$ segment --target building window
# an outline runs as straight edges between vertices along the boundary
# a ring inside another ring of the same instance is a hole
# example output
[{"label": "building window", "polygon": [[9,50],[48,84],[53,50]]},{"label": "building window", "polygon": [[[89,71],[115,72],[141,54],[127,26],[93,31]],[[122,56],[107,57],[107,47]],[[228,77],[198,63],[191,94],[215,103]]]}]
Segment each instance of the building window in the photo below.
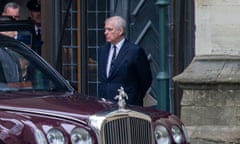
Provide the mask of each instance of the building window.
[{"label": "building window", "polygon": [[[97,62],[97,56],[98,46],[105,44],[104,27],[104,21],[110,14],[109,8],[110,10],[109,0],[87,0],[84,2],[86,5],[85,10],[81,10],[81,1],[76,0],[72,0],[71,6],[68,12],[68,6],[69,0],[62,0],[61,8],[62,14],[62,24],[64,24],[65,16],[67,16],[67,22],[65,26],[63,42],[62,43],[62,73],[66,79],[70,81],[78,90],[81,88],[80,84],[87,84],[85,92],[89,95],[93,96],[97,96],[98,87]],[[86,62],[84,61],[87,60],[87,70],[85,70],[87,78],[86,77],[86,82],[81,79],[82,66],[82,62]],[[86,55],[82,54],[83,51],[81,46],[83,42],[81,42],[81,37],[86,37],[87,35],[86,42],[86,47],[84,47]],[[86,22],[81,22],[80,16],[82,15],[80,11],[86,11]],[[81,30],[80,25],[84,25],[82,24],[86,24],[86,33],[82,33]]]},{"label": "building window", "polygon": [[[78,17],[80,13],[79,9],[80,7],[80,3],[76,0],[72,0],[71,4],[70,2],[69,4],[70,1],[62,0],[61,8],[62,14],[62,24],[64,28],[64,32],[63,34],[64,38],[62,40],[62,73],[65,78],[70,81],[73,85],[77,86],[79,82],[79,76],[78,76],[80,64],[78,62],[79,53],[80,45],[80,37],[78,34],[80,33],[80,29],[78,25],[80,18]],[[67,8],[70,3],[71,5],[69,9]]]},{"label": "building window", "polygon": [[88,94],[91,95],[97,95],[97,87],[98,83],[96,59],[97,59],[97,51],[99,46],[104,44],[105,43],[104,30],[104,23],[105,19],[109,16],[110,12],[109,11],[110,7],[109,4],[109,0],[100,0],[102,1],[96,0],[88,0],[87,3],[87,23],[88,43],[88,90]]}]

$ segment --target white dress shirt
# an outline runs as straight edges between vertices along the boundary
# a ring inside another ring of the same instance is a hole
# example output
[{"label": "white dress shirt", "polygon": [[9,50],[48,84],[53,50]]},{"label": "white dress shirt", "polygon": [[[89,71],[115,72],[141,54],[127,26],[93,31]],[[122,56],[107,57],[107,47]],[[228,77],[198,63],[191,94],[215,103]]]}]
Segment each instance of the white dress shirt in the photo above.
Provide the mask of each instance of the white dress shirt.
[{"label": "white dress shirt", "polygon": [[[107,74],[107,78],[109,75],[110,67],[112,59],[114,48],[113,47],[114,45],[112,43],[111,46],[108,57],[107,70],[106,69]],[[119,52],[123,44],[125,39],[123,39],[115,45],[116,46],[116,59],[117,57]]]}]

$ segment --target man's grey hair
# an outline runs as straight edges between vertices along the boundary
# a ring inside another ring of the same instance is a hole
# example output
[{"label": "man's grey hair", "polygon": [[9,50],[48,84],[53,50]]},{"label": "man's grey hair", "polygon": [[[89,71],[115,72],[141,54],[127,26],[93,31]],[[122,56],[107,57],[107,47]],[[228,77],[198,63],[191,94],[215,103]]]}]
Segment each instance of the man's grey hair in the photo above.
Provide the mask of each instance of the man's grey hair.
[{"label": "man's grey hair", "polygon": [[105,23],[109,21],[115,22],[114,23],[116,28],[123,29],[123,32],[125,36],[126,28],[126,22],[124,18],[120,16],[114,16],[107,18],[105,21]]},{"label": "man's grey hair", "polygon": [[3,12],[7,12],[7,9],[10,8],[16,9],[20,9],[20,5],[18,3],[14,2],[7,2],[9,3],[5,4],[3,11]]}]

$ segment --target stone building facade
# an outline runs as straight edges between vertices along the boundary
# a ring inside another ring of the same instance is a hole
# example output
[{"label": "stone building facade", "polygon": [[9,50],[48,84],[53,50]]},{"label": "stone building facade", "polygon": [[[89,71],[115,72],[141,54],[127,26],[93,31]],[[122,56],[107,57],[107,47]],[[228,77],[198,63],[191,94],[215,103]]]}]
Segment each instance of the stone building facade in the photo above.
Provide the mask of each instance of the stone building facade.
[{"label": "stone building facade", "polygon": [[240,61],[240,20],[239,16],[240,8],[240,1],[236,0],[195,0],[195,8],[196,16],[195,14],[196,34],[195,57],[190,65],[181,74],[174,77],[174,81],[183,89],[183,97],[181,103],[181,118],[188,128],[191,139],[191,143],[198,144],[213,144],[240,143]]}]

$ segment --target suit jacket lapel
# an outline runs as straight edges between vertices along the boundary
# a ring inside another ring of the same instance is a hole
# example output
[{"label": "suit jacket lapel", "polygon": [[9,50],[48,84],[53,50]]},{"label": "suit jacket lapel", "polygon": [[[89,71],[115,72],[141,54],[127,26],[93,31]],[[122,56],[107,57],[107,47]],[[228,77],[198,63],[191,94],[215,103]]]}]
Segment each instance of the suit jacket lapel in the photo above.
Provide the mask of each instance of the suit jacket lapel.
[{"label": "suit jacket lapel", "polygon": [[103,64],[104,68],[104,77],[108,78],[107,77],[107,73],[106,69],[107,71],[108,57],[111,45],[109,44],[108,43],[104,50],[104,66]]},{"label": "suit jacket lapel", "polygon": [[112,72],[110,76],[108,77],[110,78],[114,76],[123,63],[124,61],[123,62],[124,57],[126,57],[128,50],[128,42],[129,41],[125,40],[120,50],[116,59],[115,58],[114,66],[112,70]]}]

